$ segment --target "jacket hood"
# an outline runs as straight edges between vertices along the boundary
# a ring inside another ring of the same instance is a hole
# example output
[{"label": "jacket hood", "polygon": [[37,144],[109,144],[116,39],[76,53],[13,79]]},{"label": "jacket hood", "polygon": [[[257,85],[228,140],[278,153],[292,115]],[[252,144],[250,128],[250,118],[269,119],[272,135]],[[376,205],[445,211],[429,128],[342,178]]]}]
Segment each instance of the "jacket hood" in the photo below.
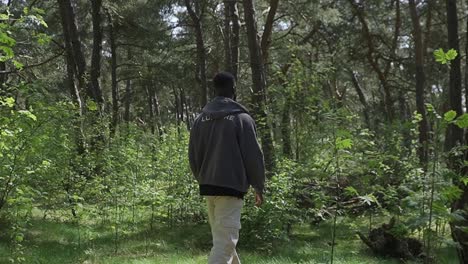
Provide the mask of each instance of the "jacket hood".
[{"label": "jacket hood", "polygon": [[244,113],[248,113],[248,110],[242,105],[231,99],[226,97],[221,97],[216,97],[203,108],[202,112],[213,119],[219,119],[232,114]]}]

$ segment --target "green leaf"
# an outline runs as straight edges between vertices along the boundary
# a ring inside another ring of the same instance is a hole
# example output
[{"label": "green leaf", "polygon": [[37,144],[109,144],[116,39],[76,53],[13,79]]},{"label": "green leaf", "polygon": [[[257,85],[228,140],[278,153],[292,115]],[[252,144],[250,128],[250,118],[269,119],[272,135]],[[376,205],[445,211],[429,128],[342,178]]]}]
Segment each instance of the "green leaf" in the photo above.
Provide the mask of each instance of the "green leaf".
[{"label": "green leaf", "polygon": [[1,56],[0,57],[0,62],[4,62],[14,57],[14,53],[13,51],[10,47],[6,46],[4,46],[0,45],[0,51],[2,51],[6,54]]},{"label": "green leaf", "polygon": [[0,32],[0,43],[2,43],[10,47],[14,46],[16,43],[16,41],[12,38],[9,36],[8,35],[8,34],[4,32]]},{"label": "green leaf", "polygon": [[52,39],[49,35],[42,33],[36,35],[38,44],[43,45],[44,45],[48,44],[51,40]]},{"label": "green leaf", "polygon": [[373,194],[369,194],[364,196],[359,196],[359,198],[363,201],[361,202],[368,204],[366,205],[371,205],[373,203],[377,203],[378,205],[378,200],[376,198]]},{"label": "green leaf", "polygon": [[87,107],[89,111],[96,111],[98,110],[98,106],[97,106],[96,102],[92,101],[93,100],[88,100],[87,103]]},{"label": "green leaf", "polygon": [[41,15],[45,15],[45,10],[39,8],[33,7],[32,10],[33,12]]},{"label": "green leaf", "polygon": [[450,122],[455,119],[456,115],[457,117],[457,112],[453,110],[451,110],[447,112],[444,115],[444,120],[448,122]]},{"label": "green leaf", "polygon": [[458,55],[458,52],[454,49],[450,49],[445,55],[446,60],[450,61],[455,59]]},{"label": "green leaf", "polygon": [[465,186],[468,185],[468,177],[462,177],[460,180]]},{"label": "green leaf", "polygon": [[9,18],[10,17],[6,14],[0,14],[0,20],[8,20]]},{"label": "green leaf", "polygon": [[455,123],[458,127],[463,129],[464,128],[468,128],[468,114],[466,113],[458,117],[455,121]]},{"label": "green leaf", "polygon": [[435,110],[434,106],[432,104],[426,103],[425,106],[427,111],[430,112],[434,112]]},{"label": "green leaf", "polygon": [[22,70],[24,66],[25,65],[16,60],[14,60],[12,61],[16,69]]},{"label": "green leaf", "polygon": [[336,146],[337,149],[340,150],[344,149],[348,149],[352,147],[353,143],[351,139],[343,139],[340,137],[338,137],[335,142]]},{"label": "green leaf", "polygon": [[450,202],[454,201],[459,198],[460,198],[463,192],[459,187],[455,186],[450,186],[445,188],[444,188],[441,193],[443,197],[445,197],[449,203]]},{"label": "green leaf", "polygon": [[359,194],[357,190],[353,187],[351,186],[349,186],[344,189],[346,194],[350,196],[359,196]]},{"label": "green leaf", "polygon": [[445,55],[445,53],[442,48],[438,48],[440,49],[435,50],[433,53],[436,60],[438,62],[442,64],[446,64],[447,62]]},{"label": "green leaf", "polygon": [[5,105],[10,108],[14,107],[15,103],[15,99],[12,97],[8,97],[6,98],[2,101],[0,101],[1,106],[2,105]]},{"label": "green leaf", "polygon": [[19,113],[24,115],[29,118],[35,121],[37,120],[37,117],[29,111],[27,110],[22,110],[18,111]]},{"label": "green leaf", "polygon": [[17,234],[15,237],[15,241],[19,243],[20,243],[24,240],[24,236],[21,234]]}]

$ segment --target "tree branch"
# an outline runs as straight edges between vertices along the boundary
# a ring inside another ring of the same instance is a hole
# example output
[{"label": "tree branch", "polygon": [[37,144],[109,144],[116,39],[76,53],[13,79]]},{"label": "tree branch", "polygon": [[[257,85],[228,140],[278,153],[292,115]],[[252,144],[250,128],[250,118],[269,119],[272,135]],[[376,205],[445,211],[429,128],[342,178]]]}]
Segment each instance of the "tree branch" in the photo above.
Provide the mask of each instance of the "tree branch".
[{"label": "tree branch", "polygon": [[61,52],[53,56],[42,62],[34,64],[26,65],[21,69],[17,69],[6,71],[0,71],[0,74],[8,74],[17,73],[25,69],[41,66],[50,62],[63,55],[64,51]]}]

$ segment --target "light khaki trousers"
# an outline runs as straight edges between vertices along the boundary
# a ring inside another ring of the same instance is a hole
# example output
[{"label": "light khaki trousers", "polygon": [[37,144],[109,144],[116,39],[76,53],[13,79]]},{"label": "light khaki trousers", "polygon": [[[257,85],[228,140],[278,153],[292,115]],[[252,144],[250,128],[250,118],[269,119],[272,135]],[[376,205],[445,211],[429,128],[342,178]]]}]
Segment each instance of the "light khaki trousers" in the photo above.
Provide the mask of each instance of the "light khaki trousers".
[{"label": "light khaki trousers", "polygon": [[227,196],[205,196],[207,201],[209,222],[210,224],[213,241],[213,245],[208,260],[208,264],[240,264],[240,261],[236,251],[236,247],[239,237],[241,211],[243,204],[243,200],[239,198]]}]

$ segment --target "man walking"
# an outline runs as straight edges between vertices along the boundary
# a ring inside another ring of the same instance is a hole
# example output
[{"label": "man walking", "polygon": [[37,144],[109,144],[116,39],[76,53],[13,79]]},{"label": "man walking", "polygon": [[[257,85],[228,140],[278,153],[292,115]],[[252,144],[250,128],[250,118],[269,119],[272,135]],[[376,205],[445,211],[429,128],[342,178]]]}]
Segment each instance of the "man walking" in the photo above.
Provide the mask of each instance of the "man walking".
[{"label": "man walking", "polygon": [[216,96],[213,100],[204,107],[202,112],[196,119],[190,132],[189,155],[191,169],[200,186],[200,195],[206,196],[209,221],[213,240],[213,244],[208,261],[209,264],[222,264],[241,263],[236,252],[236,247],[239,237],[241,211],[243,204],[243,198],[250,186],[254,187],[256,198],[256,206],[260,206],[263,201],[263,196],[265,173],[263,155],[256,138],[256,132],[255,123],[245,107],[235,101],[235,78],[231,73],[221,72],[216,75],[213,80]]}]

